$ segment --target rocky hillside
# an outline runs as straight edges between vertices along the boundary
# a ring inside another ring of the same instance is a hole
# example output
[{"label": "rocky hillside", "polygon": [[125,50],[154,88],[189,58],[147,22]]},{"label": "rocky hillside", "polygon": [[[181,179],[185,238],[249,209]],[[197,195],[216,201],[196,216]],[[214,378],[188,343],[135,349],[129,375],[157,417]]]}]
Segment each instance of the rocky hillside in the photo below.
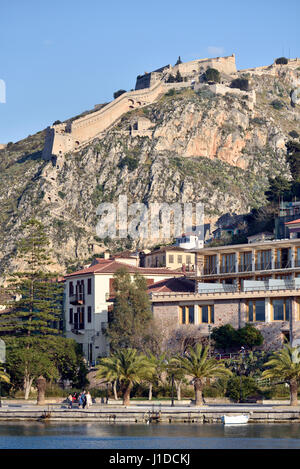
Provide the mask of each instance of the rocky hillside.
[{"label": "rocky hillside", "polygon": [[[291,139],[290,132],[295,131],[300,135],[300,120],[299,103],[293,108],[290,103],[290,94],[299,71],[292,71],[282,65],[280,73],[275,76],[270,74],[238,73],[249,80],[251,89],[256,90],[256,103],[252,111],[246,98],[228,93],[224,96],[212,93],[208,86],[196,91],[189,89],[169,92],[153,105],[125,114],[117,125],[110,129],[101,140],[96,139],[88,146],[79,152],[62,156],[54,162],[43,161],[41,156],[45,135],[44,131],[0,150],[0,172],[1,176],[0,195],[0,268],[2,273],[12,266],[16,242],[22,236],[21,223],[32,216],[39,218],[47,227],[52,245],[55,263],[52,267],[61,270],[84,261],[106,246],[97,237],[95,227],[97,223],[96,208],[102,201],[116,201],[119,195],[127,194],[129,202],[204,202],[206,222],[214,222],[225,213],[247,213],[251,208],[261,206],[265,201],[264,191],[268,188],[268,177],[279,174],[289,177],[289,166],[286,159],[285,143]],[[129,129],[138,116],[147,117],[152,123],[152,137],[131,136]],[[131,247],[131,240],[113,242],[114,247]],[[105,240],[107,246],[112,246],[111,240]]]}]

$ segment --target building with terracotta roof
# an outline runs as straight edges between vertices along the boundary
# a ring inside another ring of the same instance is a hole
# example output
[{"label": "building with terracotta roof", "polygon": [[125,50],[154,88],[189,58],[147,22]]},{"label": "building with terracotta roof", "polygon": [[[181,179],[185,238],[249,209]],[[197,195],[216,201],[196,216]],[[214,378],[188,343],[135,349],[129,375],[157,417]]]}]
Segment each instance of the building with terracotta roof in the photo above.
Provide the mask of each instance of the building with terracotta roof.
[{"label": "building with terracotta roof", "polygon": [[138,267],[130,263],[130,256],[125,255],[123,256],[105,259],[101,258],[96,258],[91,265],[75,272],[66,275],[65,280],[65,304],[64,308],[66,329],[66,337],[75,339],[77,343],[81,344],[83,353],[88,362],[92,363],[99,357],[106,356],[109,350],[109,345],[104,333],[107,327],[108,319],[108,312],[112,303],[109,301],[113,296],[113,286],[114,274],[122,268],[127,270],[133,277],[137,272],[146,278],[148,285],[168,279],[172,279],[175,277],[181,277],[182,273],[165,268],[148,268]]}]

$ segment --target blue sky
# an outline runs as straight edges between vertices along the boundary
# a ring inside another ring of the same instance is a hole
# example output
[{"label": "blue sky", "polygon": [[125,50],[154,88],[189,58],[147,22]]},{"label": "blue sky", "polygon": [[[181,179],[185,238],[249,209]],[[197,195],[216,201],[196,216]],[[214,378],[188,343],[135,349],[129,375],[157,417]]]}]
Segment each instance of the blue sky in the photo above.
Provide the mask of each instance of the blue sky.
[{"label": "blue sky", "polygon": [[136,75],[140,74],[170,63],[174,65],[179,55],[185,61],[201,58],[235,54],[238,69],[270,64],[278,56],[300,57],[299,22],[300,0],[247,0],[185,0],[152,0],[148,2],[140,0],[80,0],[52,0],[48,2],[41,0],[0,0],[0,79],[6,84],[6,103],[0,103],[0,142],[17,141],[45,128],[56,120],[64,120],[91,108],[96,104],[111,101],[114,91],[121,88],[127,90],[134,88]]}]

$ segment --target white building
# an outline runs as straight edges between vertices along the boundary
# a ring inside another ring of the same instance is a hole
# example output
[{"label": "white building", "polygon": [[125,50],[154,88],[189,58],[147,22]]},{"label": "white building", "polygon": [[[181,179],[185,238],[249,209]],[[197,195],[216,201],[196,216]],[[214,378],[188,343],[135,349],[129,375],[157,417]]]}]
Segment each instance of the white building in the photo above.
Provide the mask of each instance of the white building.
[{"label": "white building", "polygon": [[203,248],[204,245],[203,236],[202,234],[194,234],[186,233],[188,234],[184,234],[180,237],[176,238],[176,246],[177,246],[184,249],[199,249]]},{"label": "white building", "polygon": [[106,329],[108,320],[108,309],[111,304],[108,301],[113,290],[113,280],[115,272],[121,268],[126,268],[133,278],[135,273],[139,273],[147,279],[148,285],[169,278],[182,276],[182,273],[173,271],[165,268],[143,268],[132,265],[127,256],[110,259],[95,259],[92,264],[88,267],[65,276],[65,304],[64,308],[66,331],[66,337],[75,339],[77,343],[81,344],[84,355],[88,362],[93,362],[99,357],[106,356],[109,351],[109,346],[104,333]]}]

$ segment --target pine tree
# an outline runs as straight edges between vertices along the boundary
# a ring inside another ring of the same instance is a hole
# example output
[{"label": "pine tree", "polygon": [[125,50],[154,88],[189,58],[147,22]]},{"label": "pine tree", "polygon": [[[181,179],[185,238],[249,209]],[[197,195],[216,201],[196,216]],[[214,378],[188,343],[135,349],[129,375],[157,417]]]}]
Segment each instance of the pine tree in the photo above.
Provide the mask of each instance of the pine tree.
[{"label": "pine tree", "polygon": [[1,315],[0,324],[0,335],[11,334],[17,337],[27,337],[30,343],[29,337],[37,335],[58,334],[59,330],[56,324],[61,320],[63,285],[58,283],[55,279],[55,274],[49,272],[50,260],[47,247],[49,243],[43,225],[36,220],[32,219],[24,225],[24,237],[20,242],[18,246],[18,256],[28,268],[24,271],[12,273],[8,281],[9,285],[6,289],[6,293],[15,300],[7,302],[7,311]]},{"label": "pine tree", "polygon": [[42,350],[41,345],[45,345],[48,337],[60,335],[58,324],[62,316],[63,285],[55,281],[55,274],[49,272],[50,258],[48,247],[49,243],[43,225],[35,219],[31,219],[24,225],[23,230],[24,237],[18,244],[18,256],[26,270],[13,273],[8,280],[8,287],[4,290],[8,297],[13,299],[8,301],[6,305],[7,309],[0,315],[0,334],[6,342],[10,344],[8,356],[10,356],[7,366],[18,371],[19,380],[22,380],[26,398],[28,398],[31,385],[41,373],[50,379],[58,376],[57,370],[46,349]]}]

